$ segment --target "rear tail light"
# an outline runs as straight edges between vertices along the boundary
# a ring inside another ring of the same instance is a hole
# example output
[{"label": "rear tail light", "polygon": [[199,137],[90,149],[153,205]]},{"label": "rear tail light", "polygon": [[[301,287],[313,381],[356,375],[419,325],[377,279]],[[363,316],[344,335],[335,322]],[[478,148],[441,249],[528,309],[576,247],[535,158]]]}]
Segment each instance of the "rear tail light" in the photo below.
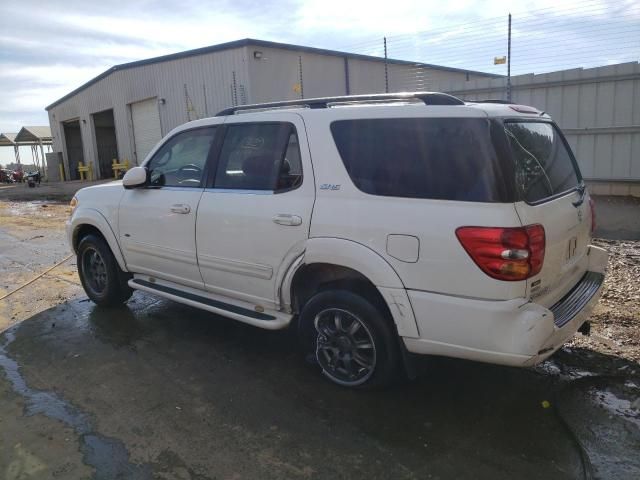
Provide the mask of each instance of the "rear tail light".
[{"label": "rear tail light", "polygon": [[591,233],[595,233],[594,232],[596,228],[596,218],[595,203],[592,198],[589,198],[589,203],[591,215]]},{"label": "rear tail light", "polygon": [[538,223],[530,226],[512,228],[490,227],[461,227],[456,230],[456,235],[463,247],[480,269],[490,276],[500,280],[513,281],[525,280],[538,274],[542,268],[545,251],[545,234],[544,227]]}]

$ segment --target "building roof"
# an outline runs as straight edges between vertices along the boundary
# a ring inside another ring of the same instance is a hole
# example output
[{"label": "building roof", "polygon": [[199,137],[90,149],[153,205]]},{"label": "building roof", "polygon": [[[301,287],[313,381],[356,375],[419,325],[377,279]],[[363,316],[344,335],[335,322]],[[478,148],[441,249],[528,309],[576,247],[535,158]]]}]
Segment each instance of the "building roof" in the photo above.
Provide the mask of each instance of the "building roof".
[{"label": "building roof", "polygon": [[29,142],[51,142],[52,138],[50,126],[23,126],[16,136],[15,135],[14,141],[18,143]]},{"label": "building roof", "polygon": [[16,144],[15,139],[17,133],[0,133],[0,146],[11,146]]},{"label": "building roof", "polygon": [[[59,104],[84,90],[90,86],[117,71],[196,56],[247,46],[281,49],[335,56],[352,59],[359,59],[373,61],[385,61],[382,57],[358,54],[305,46],[247,38],[243,39],[167,55],[116,65],[112,67],[46,107],[47,111]],[[482,75],[493,78],[499,78],[503,75],[463,69],[397,59],[387,59],[387,63],[391,64],[410,65],[429,68],[437,70]]]}]

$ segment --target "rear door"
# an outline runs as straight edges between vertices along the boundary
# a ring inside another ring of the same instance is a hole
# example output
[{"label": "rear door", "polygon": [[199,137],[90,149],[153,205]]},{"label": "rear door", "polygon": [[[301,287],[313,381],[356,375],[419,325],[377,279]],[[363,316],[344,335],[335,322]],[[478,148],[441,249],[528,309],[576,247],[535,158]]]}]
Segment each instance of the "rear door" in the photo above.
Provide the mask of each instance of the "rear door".
[{"label": "rear door", "polygon": [[515,169],[516,185],[521,200],[514,205],[523,225],[542,224],[545,230],[546,243],[543,267],[540,273],[527,281],[527,293],[534,301],[549,307],[556,302],[579,281],[586,271],[588,263],[587,252],[591,237],[591,215],[589,198],[583,184],[577,164],[569,147],[558,127],[549,121],[519,120],[505,120],[505,129]]},{"label": "rear door", "polygon": [[299,115],[290,113],[254,114],[247,113],[225,121],[222,143],[213,175],[201,198],[197,214],[196,235],[198,261],[206,290],[250,302],[265,308],[274,308],[277,304],[276,286],[278,277],[294,258],[302,253],[307,239],[315,195],[314,179],[304,125]]}]

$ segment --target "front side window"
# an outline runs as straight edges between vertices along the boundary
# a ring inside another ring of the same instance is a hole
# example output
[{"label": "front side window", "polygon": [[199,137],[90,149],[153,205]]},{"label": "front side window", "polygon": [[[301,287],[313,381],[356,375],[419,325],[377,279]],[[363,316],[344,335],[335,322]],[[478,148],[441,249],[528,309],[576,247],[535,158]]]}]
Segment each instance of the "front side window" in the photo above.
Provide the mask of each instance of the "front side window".
[{"label": "front side window", "polygon": [[526,201],[532,203],[540,201],[575,188],[580,182],[578,170],[568,148],[554,124],[539,122],[514,121],[505,123],[505,130],[509,143],[515,165],[516,185],[521,198]]},{"label": "front side window", "polygon": [[302,167],[297,135],[293,125],[286,123],[248,123],[228,126],[218,163],[214,187],[224,189],[279,191],[295,188],[302,182]]},{"label": "front side window", "polygon": [[189,187],[201,187],[203,183],[203,174],[205,166],[215,135],[215,127],[208,127],[179,133],[167,141],[146,165],[150,177],[150,185],[154,187],[174,186]]}]

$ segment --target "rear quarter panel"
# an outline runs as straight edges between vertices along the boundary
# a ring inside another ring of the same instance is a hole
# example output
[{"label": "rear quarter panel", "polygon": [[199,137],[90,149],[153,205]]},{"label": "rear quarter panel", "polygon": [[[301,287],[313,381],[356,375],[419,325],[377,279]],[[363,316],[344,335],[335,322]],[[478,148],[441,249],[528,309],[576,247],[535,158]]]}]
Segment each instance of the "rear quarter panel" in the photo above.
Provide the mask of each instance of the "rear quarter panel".
[{"label": "rear quarter panel", "polygon": [[[526,281],[510,282],[494,280],[481,271],[462,247],[454,233],[459,226],[488,226],[519,227],[521,223],[513,204],[464,202],[376,196],[363,193],[352,183],[341,159],[330,131],[331,121],[352,118],[402,118],[432,116],[447,117],[484,117],[484,113],[476,109],[464,107],[404,107],[365,107],[341,111],[337,108],[310,112],[305,117],[316,180],[317,194],[310,234],[310,238],[323,237],[344,238],[364,245],[379,254],[398,274],[406,288],[474,298],[500,300],[524,297],[526,290]],[[416,237],[418,241],[417,261],[402,261],[390,255],[387,250],[388,235],[402,235]]]}]

